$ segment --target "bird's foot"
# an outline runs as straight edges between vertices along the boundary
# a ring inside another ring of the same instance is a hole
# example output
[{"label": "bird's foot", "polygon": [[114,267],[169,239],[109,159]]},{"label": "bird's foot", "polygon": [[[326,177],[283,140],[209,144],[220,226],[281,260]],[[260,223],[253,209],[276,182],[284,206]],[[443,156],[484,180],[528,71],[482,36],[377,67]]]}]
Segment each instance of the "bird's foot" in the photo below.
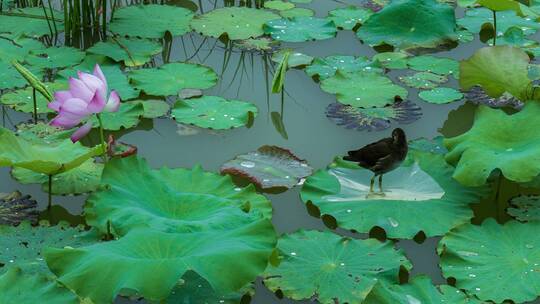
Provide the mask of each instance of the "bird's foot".
[{"label": "bird's foot", "polygon": [[384,197],[387,195],[383,192],[369,192],[366,196],[366,198],[370,199],[373,198],[379,198]]}]

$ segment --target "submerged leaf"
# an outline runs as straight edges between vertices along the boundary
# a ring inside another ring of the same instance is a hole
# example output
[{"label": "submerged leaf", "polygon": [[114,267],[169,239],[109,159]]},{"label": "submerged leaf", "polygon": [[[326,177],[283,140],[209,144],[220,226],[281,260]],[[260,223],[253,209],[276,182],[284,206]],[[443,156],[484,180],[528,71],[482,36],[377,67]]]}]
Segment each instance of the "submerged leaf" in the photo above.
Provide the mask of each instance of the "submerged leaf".
[{"label": "submerged leaf", "polygon": [[313,40],[323,40],[332,38],[336,36],[337,30],[333,21],[314,17],[296,17],[291,19],[281,19],[268,21],[264,26],[264,32],[271,35],[272,38],[279,41],[290,42],[301,42]]},{"label": "submerged leaf", "polygon": [[10,194],[4,195],[0,194],[0,225],[19,225],[22,221],[27,221],[33,224],[37,222],[38,215],[37,208],[37,202],[28,195],[23,196],[20,192],[17,191]]},{"label": "submerged leaf", "polygon": [[522,195],[515,197],[510,200],[510,206],[507,211],[509,215],[520,221],[526,222],[531,221],[540,221],[540,196],[536,195]]},{"label": "submerged leaf", "polygon": [[525,104],[519,100],[508,93],[503,93],[499,98],[495,98],[488,96],[480,86],[474,86],[468,91],[464,93],[465,99],[477,105],[482,104],[494,108],[500,108],[509,106],[515,109],[520,110]]}]

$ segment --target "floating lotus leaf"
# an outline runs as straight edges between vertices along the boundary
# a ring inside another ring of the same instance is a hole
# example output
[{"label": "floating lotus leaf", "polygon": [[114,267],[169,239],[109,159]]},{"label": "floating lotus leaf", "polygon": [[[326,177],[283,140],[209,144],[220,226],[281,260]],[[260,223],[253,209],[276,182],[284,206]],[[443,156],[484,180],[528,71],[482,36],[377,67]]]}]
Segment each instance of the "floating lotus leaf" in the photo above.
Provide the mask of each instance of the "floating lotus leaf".
[{"label": "floating lotus leaf", "polygon": [[464,93],[465,99],[475,104],[480,104],[495,108],[507,107],[507,106],[520,110],[525,104],[519,100],[508,93],[503,93],[500,97],[496,98],[491,97],[487,95],[483,89],[479,86],[474,86],[468,91]]},{"label": "floating lotus leaf", "polygon": [[281,1],[282,0],[273,0],[269,1],[265,1],[264,3],[264,7],[270,9],[282,11],[291,9],[295,7],[295,6],[293,3]]},{"label": "floating lotus leaf", "polygon": [[333,76],[321,81],[321,88],[324,92],[335,94],[338,101],[344,104],[359,107],[380,107],[394,103],[395,97],[398,96],[405,100],[408,94],[406,89],[393,83],[388,77],[375,73],[361,71],[352,73],[343,73],[339,71]]},{"label": "floating lotus leaf", "polygon": [[23,168],[48,175],[53,175],[61,173],[77,167],[90,158],[101,153],[101,146],[90,148],[85,147],[78,143],[72,143],[69,139],[56,143],[41,142],[29,141],[13,134],[10,130],[4,128],[0,128],[0,166],[10,166]]},{"label": "floating lotus leaf", "polygon": [[[231,178],[203,171],[199,166],[191,170],[162,168],[161,170],[151,170],[145,161],[132,157],[110,160],[105,168],[102,177],[102,184],[110,184],[110,190],[101,190],[89,196],[85,210],[87,223],[106,233],[109,220],[115,232],[121,235],[136,227],[146,227],[167,232],[205,231],[241,225],[246,222],[258,218],[258,214],[262,213],[269,218],[272,212],[270,202],[263,196],[256,193],[252,185],[245,188],[238,188],[232,183]],[[252,210],[246,213],[242,208]]]},{"label": "floating lotus leaf", "polygon": [[6,35],[2,34],[0,37],[0,62],[11,65],[11,60],[17,60],[22,62],[31,50],[35,50],[44,48],[44,45],[36,39],[23,38],[22,36],[18,36]]},{"label": "floating lotus leaf", "polygon": [[[28,37],[40,37],[46,35],[52,34],[48,24],[53,22],[48,8],[47,10],[48,21],[44,14],[44,9],[41,7],[28,7],[26,8],[20,8],[9,11],[10,15],[3,15],[0,19],[0,33],[10,33],[14,35],[24,35]],[[59,31],[63,30],[63,22],[64,17],[61,12],[55,10],[54,13],[56,29]]]},{"label": "floating lotus leaf", "polygon": [[508,222],[504,225],[499,225],[495,220],[490,218],[484,221],[481,226],[470,224],[466,224],[457,228],[442,238],[439,244],[438,251],[441,256],[440,264],[445,277],[452,277],[457,280],[456,287],[485,301],[490,300],[500,304],[506,300],[511,300],[517,303],[532,301],[540,295],[540,250],[540,239],[536,233],[540,227],[540,222],[530,222],[526,224],[513,221]]},{"label": "floating lotus leaf", "polygon": [[480,304],[483,303],[473,298],[469,298],[465,293],[454,287],[447,285],[434,286],[429,277],[424,275],[413,277],[409,284],[399,285],[377,284],[373,290],[366,299],[366,303],[390,304],[401,303],[415,304],[426,303],[441,303],[464,304]]},{"label": "floating lotus leaf", "polygon": [[3,290],[0,294],[0,303],[52,303],[75,304],[80,303],[78,297],[68,289],[62,286],[55,281],[45,277],[27,274],[22,270],[18,268],[13,268],[0,277],[0,290]]},{"label": "floating lotus leaf", "polygon": [[292,9],[281,11],[279,13],[283,18],[287,18],[304,17],[310,17],[314,15],[315,13],[313,10],[305,8],[292,8]]},{"label": "floating lotus leaf", "polygon": [[147,100],[134,100],[127,103],[142,103],[144,111],[142,115],[143,119],[144,118],[152,119],[164,116],[169,112],[170,108],[169,104],[163,100],[153,99]]},{"label": "floating lotus leaf", "polygon": [[204,96],[199,98],[194,98],[177,101],[172,110],[172,116],[177,122],[195,125],[199,127],[213,129],[227,129],[241,127],[248,124],[254,119],[258,112],[257,107],[252,103],[236,100],[229,100],[216,96]]},{"label": "floating lotus leaf", "polygon": [[191,271],[187,271],[184,275],[175,289],[171,293],[167,299],[166,303],[203,303],[208,304],[212,303],[227,304],[234,304],[243,303],[241,299],[244,293],[240,292],[236,292],[225,295],[218,294],[207,281],[195,272]]},{"label": "floating lotus leaf", "polygon": [[203,15],[197,16],[191,23],[191,27],[196,31],[206,36],[217,38],[225,34],[231,40],[254,38],[264,35],[263,26],[267,21],[280,18],[280,16],[269,11],[260,9],[241,7],[227,7],[213,10]]},{"label": "floating lotus leaf", "polygon": [[[0,103],[10,107],[17,111],[28,113],[33,113],[34,109],[33,96],[33,87],[26,87],[28,88],[18,90],[0,95]],[[38,92],[36,92],[36,109],[38,114],[45,113],[49,113],[54,112],[48,108],[47,109],[48,100],[42,95]],[[65,90],[68,86],[66,82],[53,82],[51,83],[45,83],[45,85],[51,93],[58,90]]]},{"label": "floating lotus leaf", "polygon": [[40,225],[34,227],[28,222],[22,222],[19,226],[15,227],[11,226],[0,226],[0,243],[2,250],[0,253],[0,264],[4,265],[0,270],[0,274],[17,267],[24,269],[25,273],[32,274],[42,274],[48,277],[53,277],[52,273],[48,269],[43,257],[43,249],[49,247],[57,247],[62,248],[66,246],[76,247],[94,242],[98,240],[90,235],[86,235],[83,227],[70,227],[66,222],[55,226],[50,226],[45,222],[41,222]]},{"label": "floating lotus leaf", "polygon": [[511,199],[510,203],[511,207],[507,211],[509,215],[520,221],[526,222],[529,221],[540,221],[540,200],[538,195],[521,195]]},{"label": "floating lotus leaf", "polygon": [[460,67],[459,62],[453,59],[449,58],[430,56],[426,55],[408,58],[407,65],[413,70],[430,72],[441,75],[453,75],[457,80],[459,77],[459,71]]},{"label": "floating lotus leaf", "polygon": [[462,93],[452,88],[443,87],[439,87],[428,91],[423,91],[419,93],[419,97],[423,100],[430,103],[439,104],[443,104],[461,100],[464,96]]},{"label": "floating lotus leaf", "polygon": [[71,130],[65,130],[61,128],[53,126],[47,123],[43,122],[39,122],[35,124],[33,123],[24,123],[16,125],[17,132],[17,136],[31,142],[41,143],[45,141],[49,143],[57,143],[69,139],[73,131]]},{"label": "floating lotus leaf", "polygon": [[442,75],[438,75],[430,72],[420,72],[416,73],[402,76],[399,77],[399,80],[408,86],[413,88],[426,89],[431,89],[435,88],[439,85],[448,81],[447,77]]},{"label": "floating lotus leaf", "polygon": [[440,45],[449,43],[457,40],[456,27],[456,23],[453,8],[447,4],[443,4],[433,0],[400,0],[394,1],[379,12],[371,16],[361,27],[357,33],[358,37],[366,43],[370,45],[375,45],[388,44],[400,49],[419,48],[434,48]]},{"label": "floating lotus leaf", "polygon": [[407,63],[408,61],[407,59],[409,55],[405,53],[401,52],[385,52],[383,53],[379,53],[373,56],[371,61],[380,63],[381,65],[389,69],[404,69],[408,67]]},{"label": "floating lotus leaf", "polygon": [[[372,172],[364,169],[356,169],[356,164],[348,165],[340,161],[335,162],[326,170],[319,171],[307,179],[301,193],[302,200],[306,203],[310,202],[319,209],[321,215],[332,215],[336,220],[339,227],[364,233],[377,226],[384,229],[388,238],[412,238],[422,230],[428,237],[442,235],[458,225],[469,222],[473,214],[468,204],[478,200],[483,193],[482,189],[469,189],[462,186],[451,177],[453,168],[446,163],[442,155],[415,151],[411,151],[408,161],[397,169],[384,175],[383,182],[384,196],[368,196]],[[418,221],[417,218],[436,218],[436,221]]]},{"label": "floating lotus leaf", "polygon": [[[461,62],[460,67],[460,85],[463,90],[467,90],[476,85],[480,85],[490,97],[499,98],[503,93],[507,92],[522,100],[527,100],[527,89],[530,83],[528,76],[528,71],[529,57],[523,50],[509,46],[493,46],[480,49],[470,58]],[[502,62],[506,64],[499,64]]]},{"label": "floating lotus leaf", "polygon": [[378,282],[397,282],[399,270],[402,265],[408,270],[413,267],[401,251],[395,250],[390,242],[382,243],[374,239],[358,240],[340,236],[330,232],[310,231],[303,230],[284,236],[278,240],[278,247],[280,254],[280,263],[278,267],[271,266],[265,271],[264,285],[273,291],[281,290],[285,296],[294,300],[315,299],[321,304],[344,303],[361,303],[371,291]]},{"label": "floating lotus leaf", "polygon": [[140,89],[151,95],[163,96],[170,95],[175,95],[183,89],[206,89],[215,85],[217,81],[217,75],[212,69],[201,65],[185,63],[169,63],[156,68],[150,68],[130,71],[130,79],[136,88]]},{"label": "floating lotus leaf", "polygon": [[263,189],[280,188],[291,188],[298,184],[303,179],[312,174],[313,170],[306,161],[299,158],[290,151],[276,146],[262,146],[256,151],[237,156],[233,159],[225,163],[221,168],[221,173],[246,178],[258,186]]},{"label": "floating lotus leaf", "polygon": [[326,110],[327,117],[335,123],[348,129],[355,129],[359,131],[379,131],[390,127],[392,121],[400,123],[411,123],[420,118],[422,114],[421,109],[415,103],[408,102],[398,102],[389,106],[372,108],[360,108],[338,103],[333,103],[328,106]]},{"label": "floating lotus leaf", "polygon": [[[24,78],[11,64],[0,61],[0,90],[13,89],[18,88],[22,88],[28,85],[28,82]],[[38,69],[34,69],[30,68],[31,71],[39,77],[39,74],[42,74],[42,71]]]},{"label": "floating lotus leaf", "polygon": [[[526,38],[526,36],[521,28],[517,26],[512,26],[505,32],[503,36],[499,37],[496,42],[497,45],[510,45],[523,48],[529,53],[535,54],[539,43],[534,40]],[[488,43],[493,44],[492,38]]]},{"label": "floating lotus leaf", "polygon": [[270,34],[273,39],[286,42],[301,42],[313,40],[323,40],[332,38],[336,36],[337,30],[333,21],[314,17],[296,17],[291,19],[281,19],[268,21],[264,26],[264,30],[266,34]]},{"label": "floating lotus leaf", "polygon": [[431,153],[444,155],[449,151],[444,147],[443,142],[443,136],[438,136],[432,139],[419,138],[409,142],[408,145],[409,149],[412,149]]},{"label": "floating lotus leaf", "polygon": [[[512,11],[502,11],[497,13],[497,28],[498,36],[502,36],[510,27],[517,26],[521,28],[527,36],[533,34],[540,28],[540,24],[529,18],[522,18],[516,15],[516,12]],[[493,23],[493,12],[486,8],[475,8],[466,10],[465,15],[463,18],[457,20],[458,25],[459,25],[474,33],[479,33],[483,24],[488,22]]]},{"label": "floating lotus leaf", "polygon": [[61,47],[52,47],[44,49],[35,50],[31,50],[25,60],[29,65],[40,68],[48,68],[50,69],[67,67],[75,65],[81,62],[85,56],[84,52],[72,47],[67,47],[63,46]]},{"label": "floating lotus leaf", "polygon": [[372,72],[383,72],[377,63],[371,62],[367,57],[359,56],[361,57],[347,56],[334,55],[322,58],[316,58],[310,65],[306,67],[305,71],[309,76],[313,77],[317,76],[321,80],[334,76],[338,70],[342,72],[355,72],[359,71]]},{"label": "floating lotus leaf", "polygon": [[271,58],[272,61],[278,63],[278,64],[283,61],[283,58],[287,52],[289,53],[287,63],[287,67],[290,68],[307,66],[311,64],[313,62],[314,58],[308,55],[302,53],[290,51],[291,50],[280,50],[280,51],[273,53],[273,54]]},{"label": "floating lotus leaf", "polygon": [[[89,159],[78,167],[63,173],[55,175],[52,179],[52,194],[56,195],[79,194],[95,191],[100,184],[101,176],[103,169],[103,164],[95,163],[93,159]],[[44,174],[35,172],[24,168],[14,168],[11,173],[14,178],[19,182],[23,184],[41,184],[43,192],[48,192],[48,176]]]},{"label": "floating lotus leaf", "polygon": [[[103,124],[103,128],[106,130],[117,131],[123,129],[128,129],[136,126],[140,121],[144,114],[144,107],[142,103],[121,103],[119,108],[117,112],[107,112],[101,113],[101,116]],[[91,119],[94,128],[99,128],[99,123],[96,117],[92,117]]]},{"label": "floating lotus leaf", "polygon": [[540,127],[537,118],[540,114],[540,104],[536,102],[531,102],[526,104],[521,112],[510,115],[499,109],[493,109],[486,106],[478,106],[472,128],[463,134],[456,137],[444,139],[444,143],[450,152],[445,157],[448,162],[456,167],[453,177],[461,183],[470,186],[479,186],[485,184],[492,171],[499,168],[507,179],[518,182],[529,182],[540,174],[540,161],[538,161],[540,153],[540,133],[535,131]]},{"label": "floating lotus leaf", "polygon": [[23,221],[27,221],[33,223],[33,224],[37,222],[38,214],[37,209],[37,202],[28,195],[23,196],[20,192],[17,191],[10,194],[4,195],[0,194],[0,225],[19,225]]},{"label": "floating lotus leaf", "polygon": [[332,10],[329,13],[328,19],[332,20],[338,28],[341,28],[345,30],[352,30],[359,25],[364,23],[374,12],[368,9],[355,6],[347,6],[349,7],[340,8]]},{"label": "floating lotus leaf", "polygon": [[250,51],[269,52],[273,50],[280,43],[275,41],[274,41],[269,38],[265,37],[259,38],[251,38],[243,40],[239,40],[234,42],[235,46],[243,50]]},{"label": "floating lotus leaf", "polygon": [[123,61],[126,66],[140,66],[150,61],[154,55],[161,53],[162,47],[160,43],[148,39],[124,38],[111,38],[105,42],[98,42],[86,51],[90,53],[106,56],[111,58],[118,62],[119,61]]},{"label": "floating lotus leaf", "polygon": [[190,30],[189,23],[193,17],[193,13],[189,10],[185,8],[165,5],[150,4],[148,5],[136,5],[128,6],[115,10],[114,16],[110,24],[110,29],[113,33],[124,36],[148,38],[163,38],[167,30],[174,36],[182,35],[186,33]]}]

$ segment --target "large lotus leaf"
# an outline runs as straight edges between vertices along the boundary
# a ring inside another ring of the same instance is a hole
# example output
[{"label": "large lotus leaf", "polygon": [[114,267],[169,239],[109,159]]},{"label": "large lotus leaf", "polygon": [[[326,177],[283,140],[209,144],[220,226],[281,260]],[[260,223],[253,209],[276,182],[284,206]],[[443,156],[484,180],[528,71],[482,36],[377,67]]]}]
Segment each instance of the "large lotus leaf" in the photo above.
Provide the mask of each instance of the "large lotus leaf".
[{"label": "large lotus leaf", "polygon": [[76,48],[63,46],[61,47],[52,47],[44,49],[34,50],[30,51],[29,55],[24,60],[30,65],[41,68],[48,68],[50,69],[67,67],[75,65],[79,63],[84,59],[85,53]]},{"label": "large lotus leaf", "polygon": [[[389,238],[411,238],[422,230],[428,237],[444,234],[454,227],[469,221],[473,214],[468,204],[476,202],[483,193],[482,189],[471,189],[463,187],[451,177],[453,168],[446,163],[442,155],[412,151],[408,161],[395,170],[384,175],[383,184],[385,196],[369,195],[371,172],[364,169],[348,166],[341,161],[335,162],[326,170],[319,171],[307,179],[301,193],[302,200],[319,208],[321,216],[327,214],[335,218],[339,227],[355,230],[359,232],[367,232],[376,226],[384,229]],[[437,218],[433,221],[418,221],[417,218]]]},{"label": "large lotus leaf", "polygon": [[400,49],[416,48],[420,47],[427,48],[433,48],[443,44],[457,40],[456,23],[453,8],[447,4],[439,3],[434,0],[396,0],[384,8],[379,12],[371,16],[360,28],[357,33],[358,37],[366,43],[370,45],[378,45],[386,43]]},{"label": "large lotus leaf", "polygon": [[[0,103],[8,106],[14,109],[14,110],[26,113],[34,113],[33,92],[33,87],[27,87],[27,88],[14,91],[3,94],[0,97]],[[43,95],[36,91],[36,111],[38,114],[45,113],[49,113],[54,112],[47,107],[48,101]],[[50,83],[45,83],[45,85],[50,92],[67,89],[68,85],[66,82],[52,82]]]},{"label": "large lotus leaf", "polygon": [[265,33],[270,34],[273,39],[286,42],[302,42],[312,40],[323,40],[332,38],[336,36],[337,30],[333,21],[314,17],[297,17],[290,19],[269,20],[264,26]]},{"label": "large lotus leaf", "polygon": [[322,80],[334,76],[337,71],[348,72],[352,72],[363,71],[370,72],[374,71],[379,72],[383,72],[378,63],[371,62],[367,57],[360,57],[335,55],[322,58],[316,58],[310,65],[306,67],[305,72],[312,77],[316,76]]},{"label": "large lotus leaf", "polygon": [[[103,169],[103,164],[94,162],[94,159],[89,159],[78,167],[63,173],[55,175],[52,179],[52,194],[57,195],[76,194],[80,194],[95,191],[100,184],[101,176]],[[43,191],[48,192],[48,176],[44,174],[35,172],[24,168],[14,168],[11,173],[16,180],[23,184],[41,184]]]},{"label": "large lotus leaf", "polygon": [[32,274],[43,274],[51,278],[52,274],[48,269],[43,257],[43,250],[47,247],[55,247],[62,248],[66,246],[80,246],[96,242],[97,238],[85,232],[83,227],[70,227],[66,222],[55,226],[49,226],[47,222],[42,222],[37,226],[33,226],[28,222],[22,222],[19,226],[15,227],[11,226],[0,226],[0,243],[2,250],[0,253],[0,265],[4,265],[0,270],[0,275],[13,267],[19,267]]},{"label": "large lotus leaf", "polygon": [[3,33],[0,37],[0,61],[10,65],[12,60],[17,60],[22,62],[31,50],[35,50],[44,48],[43,44],[36,39],[24,38],[21,36],[3,35]]},{"label": "large lotus leaf", "polygon": [[437,104],[443,104],[461,100],[464,96],[463,94],[455,89],[451,88],[443,87],[439,87],[428,91],[423,91],[419,93],[419,97],[423,100],[430,103]]},{"label": "large lotus leaf", "polygon": [[213,303],[226,304],[232,304],[245,303],[241,301],[244,294],[240,291],[225,295],[217,293],[212,287],[209,282],[193,271],[187,271],[184,275],[174,290],[170,294],[165,303],[169,303],[174,304],[174,303],[193,304],[209,304]]},{"label": "large lotus leaf", "polygon": [[[5,63],[0,60],[0,90],[13,89],[18,88],[22,88],[29,85],[25,78],[9,63]],[[27,67],[39,78],[43,72],[39,69],[35,69]]]},{"label": "large lotus leaf", "polygon": [[130,71],[130,79],[136,88],[140,89],[151,95],[163,96],[170,95],[176,95],[183,89],[206,89],[214,86],[217,81],[217,75],[212,69],[201,65],[185,63],[169,63],[156,68],[150,68]]},{"label": "large lotus leaf", "polygon": [[[502,11],[497,13],[497,28],[498,36],[502,36],[511,26],[519,26],[527,36],[533,34],[540,28],[540,24],[529,18],[522,18],[516,15],[516,12],[512,11]],[[456,21],[461,26],[474,33],[479,33],[483,24],[488,22],[493,23],[493,12],[486,8],[467,9],[464,17]]]},{"label": "large lotus leaf", "polygon": [[408,284],[400,285],[377,284],[373,290],[366,299],[366,303],[388,304],[403,303],[411,304],[432,303],[472,304],[480,304],[481,302],[473,298],[469,298],[465,293],[454,287],[447,285],[434,286],[428,276],[421,275],[414,278]]},{"label": "large lotus leaf", "polygon": [[526,222],[527,221],[540,221],[540,196],[536,195],[521,195],[516,197],[515,197],[510,200],[510,206],[507,210],[508,214],[520,221]]},{"label": "large lotus leaf", "polygon": [[[119,108],[117,112],[107,112],[101,113],[101,116],[103,124],[103,128],[106,130],[110,130],[115,131],[123,129],[128,129],[133,127],[137,125],[142,117],[144,113],[144,107],[142,103],[121,103]],[[99,122],[96,117],[92,117],[91,120],[94,128],[99,128]]]},{"label": "large lotus leaf", "polygon": [[22,221],[27,221],[31,223],[36,223],[38,217],[37,206],[37,202],[28,195],[23,195],[17,191],[10,194],[0,194],[0,225],[19,225]]},{"label": "large lotus leaf", "polygon": [[[49,9],[46,9],[47,13],[47,17],[45,17],[44,12],[45,10],[41,7],[29,7],[27,8],[23,8],[11,10],[9,15],[3,15],[0,19],[0,33],[10,33],[16,35],[24,35],[28,37],[40,37],[46,35],[50,35],[51,31],[49,27],[49,22],[52,28],[53,23]],[[59,32],[63,30],[63,14],[59,11],[54,10],[54,14],[56,28]],[[46,21],[48,16],[49,21]]]},{"label": "large lotus leaf", "polygon": [[500,226],[495,220],[490,218],[483,222],[481,226],[470,224],[465,224],[447,234],[439,243],[438,251],[441,256],[440,264],[445,277],[452,277],[456,279],[456,287],[465,290],[468,294],[477,296],[481,300],[491,300],[497,303],[501,303],[505,300],[513,300],[516,304],[534,300],[540,295],[540,240],[536,232],[540,227],[540,222],[521,223],[512,221]]},{"label": "large lotus leaf", "polygon": [[0,303],[51,303],[74,304],[80,303],[78,297],[72,292],[58,283],[54,280],[38,275],[30,275],[18,268],[13,268],[0,277]]},{"label": "large lotus leaf", "polygon": [[179,100],[174,106],[172,110],[172,116],[177,122],[195,125],[199,127],[213,129],[227,129],[240,127],[249,124],[252,119],[257,115],[258,111],[257,107],[252,103],[236,100],[229,100],[216,96],[201,96],[203,97],[183,100]]},{"label": "large lotus leaf", "polygon": [[408,86],[413,88],[426,89],[432,89],[443,83],[448,81],[447,77],[442,75],[438,75],[430,72],[418,72],[413,74],[405,75],[399,77],[399,80]]},{"label": "large lotus leaf", "polygon": [[90,53],[106,56],[111,58],[116,61],[123,61],[125,65],[130,67],[143,65],[151,60],[154,55],[161,53],[162,49],[162,45],[158,42],[146,39],[126,38],[111,38],[105,42],[98,42],[86,51]]},{"label": "large lotus leaf", "polygon": [[485,184],[492,171],[499,168],[507,179],[518,182],[529,182],[540,174],[540,133],[536,131],[539,127],[540,104],[536,102],[529,102],[524,106],[523,110],[512,115],[508,115],[502,110],[490,108],[486,106],[478,106],[472,128],[460,136],[444,139],[444,145],[448,148],[449,152],[445,157],[448,162],[456,167],[453,177],[461,183],[470,186],[479,186]]},{"label": "large lotus leaf", "polygon": [[450,58],[430,56],[428,55],[421,56],[410,57],[407,61],[407,65],[412,69],[418,71],[425,71],[430,72],[441,75],[453,75],[457,80],[459,77],[459,68],[460,70],[459,62],[455,60]]},{"label": "large lotus leaf", "polygon": [[265,273],[264,283],[269,289],[274,291],[281,290],[286,297],[296,300],[315,298],[321,304],[346,303],[361,303],[377,283],[383,281],[393,283],[397,282],[400,266],[410,269],[411,265],[402,252],[395,250],[390,242],[380,242],[374,239],[358,240],[340,236],[330,232],[310,231],[301,231],[283,236],[278,242],[278,247],[280,254],[280,266],[269,266]]},{"label": "large lotus leaf", "polygon": [[361,71],[352,73],[343,73],[338,70],[335,75],[321,81],[321,89],[326,92],[336,94],[337,100],[344,104],[359,107],[380,107],[394,103],[396,95],[405,100],[408,94],[406,89],[393,83],[388,77],[375,73]]},{"label": "large lotus leaf", "polygon": [[303,179],[312,174],[313,169],[308,165],[306,161],[299,158],[290,151],[286,149],[275,146],[262,146],[256,151],[237,156],[233,159],[225,163],[221,168],[221,173],[235,175],[246,178],[263,189],[280,188],[291,188],[298,184]]},{"label": "large lotus leaf", "polygon": [[500,97],[503,93],[507,92],[522,100],[527,100],[527,89],[531,81],[528,79],[528,71],[529,57],[523,50],[510,46],[496,46],[479,49],[471,58],[460,62],[460,85],[463,90],[468,90],[476,85],[480,85],[489,96],[496,98]]},{"label": "large lotus leaf", "polygon": [[267,21],[280,18],[280,16],[270,11],[244,7],[227,7],[213,10],[203,15],[197,16],[191,23],[191,27],[196,31],[206,36],[217,38],[225,34],[229,39],[234,40],[254,38],[264,35],[263,26]]},{"label": "large lotus leaf", "polygon": [[29,141],[13,134],[10,130],[4,128],[0,128],[0,166],[10,166],[23,168],[48,175],[53,175],[61,173],[77,167],[90,158],[101,153],[101,146],[97,146],[93,148],[88,148],[83,146],[79,143],[72,143],[69,139],[56,143],[51,143],[44,141],[39,142]]},{"label": "large lotus leaf", "polygon": [[115,10],[114,16],[110,24],[110,30],[114,33],[124,36],[148,38],[162,38],[167,30],[174,36],[183,35],[189,31],[189,23],[193,17],[193,13],[190,10],[180,7],[165,5],[149,4],[151,5],[136,5],[128,6]]},{"label": "large lotus leaf", "polygon": [[408,102],[396,102],[390,106],[370,108],[360,108],[338,103],[333,103],[328,106],[326,110],[327,117],[335,123],[348,129],[355,129],[359,131],[379,131],[390,127],[392,121],[400,123],[411,123],[419,119],[422,115],[421,108],[415,104],[407,101]]},{"label": "large lotus leaf", "polygon": [[[107,231],[109,221],[116,232],[122,236],[135,227],[148,227],[163,231],[175,232],[196,231],[208,229],[208,227],[228,227],[240,224],[238,217],[245,218],[244,222],[255,217],[259,213],[263,213],[267,217],[271,217],[271,207],[269,201],[263,196],[256,193],[254,187],[238,188],[232,183],[231,178],[203,171],[200,167],[196,167],[191,170],[185,169],[171,169],[151,170],[145,161],[133,157],[111,160],[104,169],[101,182],[110,186],[110,190],[102,190],[94,193],[88,198],[85,210],[87,223],[103,231]],[[247,214],[241,209],[252,210]]]},{"label": "large lotus leaf", "polygon": [[336,26],[345,30],[351,30],[358,26],[356,25],[363,24],[374,12],[368,9],[355,6],[349,6],[347,7],[335,9],[329,12],[328,18],[334,22]]}]

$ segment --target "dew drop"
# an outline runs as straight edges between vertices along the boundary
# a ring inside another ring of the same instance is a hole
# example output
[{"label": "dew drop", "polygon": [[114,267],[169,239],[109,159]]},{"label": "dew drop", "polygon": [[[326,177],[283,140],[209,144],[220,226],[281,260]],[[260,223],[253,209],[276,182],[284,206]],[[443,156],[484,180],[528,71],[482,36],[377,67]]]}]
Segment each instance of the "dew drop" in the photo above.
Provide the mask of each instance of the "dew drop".
[{"label": "dew drop", "polygon": [[242,167],[251,168],[255,167],[255,163],[250,161],[242,161],[240,164]]}]

